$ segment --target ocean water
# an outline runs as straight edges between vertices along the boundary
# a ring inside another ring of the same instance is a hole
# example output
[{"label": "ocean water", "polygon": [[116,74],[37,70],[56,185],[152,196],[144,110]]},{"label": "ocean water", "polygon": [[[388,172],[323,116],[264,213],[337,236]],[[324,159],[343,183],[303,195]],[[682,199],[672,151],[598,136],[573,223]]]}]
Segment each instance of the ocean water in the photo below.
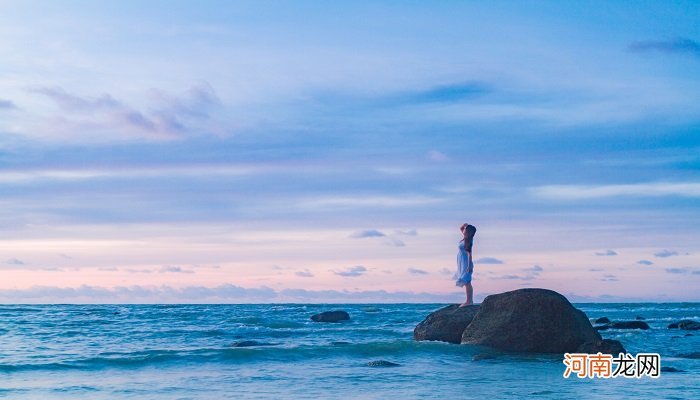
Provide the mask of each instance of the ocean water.
[{"label": "ocean water", "polygon": [[[686,318],[700,321],[700,303],[674,303],[666,304],[576,304],[591,318],[606,316],[612,320],[632,320],[641,315],[652,328],[648,330],[610,330],[602,332],[603,337],[621,340],[629,353],[660,352],[662,365],[680,369],[686,372],[662,372],[660,378],[563,379],[564,365],[560,355],[534,355],[502,354],[475,346],[412,341],[412,329],[429,313],[443,306],[439,304],[265,305],[0,305],[0,397],[23,399],[81,398],[98,399],[212,399],[235,398],[358,398],[375,399],[398,398],[532,398],[539,399],[656,398],[679,399],[700,398],[700,360],[682,356],[700,350],[700,331],[667,330],[667,324]],[[311,322],[310,315],[335,308],[348,311],[352,320],[336,324]],[[383,360],[400,365],[392,367],[371,367],[368,362]],[[262,346],[236,347],[232,344],[246,340],[258,341]]]}]

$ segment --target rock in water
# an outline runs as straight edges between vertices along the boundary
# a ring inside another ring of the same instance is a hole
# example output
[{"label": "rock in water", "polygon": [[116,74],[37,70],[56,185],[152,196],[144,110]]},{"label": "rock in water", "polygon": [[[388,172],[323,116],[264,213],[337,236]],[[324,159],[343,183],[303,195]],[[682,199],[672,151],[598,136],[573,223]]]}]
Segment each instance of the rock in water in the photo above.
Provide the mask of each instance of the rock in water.
[{"label": "rock in water", "polygon": [[690,320],[683,320],[678,323],[678,328],[684,330],[700,330],[700,323]]},{"label": "rock in water", "polygon": [[620,353],[627,353],[623,346],[619,341],[615,340],[607,339],[597,341],[593,342],[587,342],[580,345],[576,351],[578,353],[582,353],[595,354],[599,352],[605,354],[611,354],[616,356]]},{"label": "rock in water", "polygon": [[430,314],[414,328],[414,339],[418,341],[426,340],[441,341],[457,344],[461,342],[462,333],[472,320],[479,309],[479,305],[460,307],[456,304],[440,309]]},{"label": "rock in water", "polygon": [[678,323],[672,323],[668,325],[668,329],[678,329]]},{"label": "rock in water", "polygon": [[311,316],[311,320],[318,322],[338,322],[344,320],[350,320],[350,317],[348,313],[344,311],[327,311]]},{"label": "rock in water", "polygon": [[367,366],[372,367],[396,367],[401,365],[399,364],[384,360],[377,360],[375,361],[371,361],[367,363]]},{"label": "rock in water", "polygon": [[520,289],[518,290],[487,296],[482,303],[479,310],[462,335],[461,343],[483,345],[507,351],[543,353],[556,353],[575,352],[583,343],[601,341],[601,337],[593,328],[586,314],[573,307],[565,297],[554,291],[543,289]]},{"label": "rock in water", "polygon": [[621,329],[644,329],[642,330],[650,329],[649,325],[645,322],[641,321],[623,321],[621,322],[614,322],[608,325],[610,328]]},{"label": "rock in water", "polygon": [[612,322],[606,317],[603,317],[599,318],[594,321],[597,324],[601,324],[608,323]]}]

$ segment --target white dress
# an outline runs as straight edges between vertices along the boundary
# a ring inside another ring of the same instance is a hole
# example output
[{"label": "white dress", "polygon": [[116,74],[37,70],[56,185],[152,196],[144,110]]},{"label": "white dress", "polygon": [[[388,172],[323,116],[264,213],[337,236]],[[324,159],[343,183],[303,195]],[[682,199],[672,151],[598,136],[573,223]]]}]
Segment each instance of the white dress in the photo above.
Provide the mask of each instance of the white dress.
[{"label": "white dress", "polygon": [[455,274],[456,284],[458,286],[463,287],[466,283],[470,283],[472,279],[473,265],[472,257],[466,250],[464,241],[460,241],[458,248],[459,250],[457,256],[457,273]]}]

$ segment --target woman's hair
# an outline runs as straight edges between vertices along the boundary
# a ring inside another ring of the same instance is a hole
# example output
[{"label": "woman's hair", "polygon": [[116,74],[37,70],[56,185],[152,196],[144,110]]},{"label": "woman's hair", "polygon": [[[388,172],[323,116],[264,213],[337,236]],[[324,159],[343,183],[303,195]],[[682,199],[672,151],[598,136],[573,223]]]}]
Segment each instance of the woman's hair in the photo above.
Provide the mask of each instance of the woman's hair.
[{"label": "woman's hair", "polygon": [[473,251],[472,250],[473,245],[473,241],[476,231],[476,230],[475,226],[471,225],[467,225],[464,231],[465,237],[465,250],[469,252]]}]

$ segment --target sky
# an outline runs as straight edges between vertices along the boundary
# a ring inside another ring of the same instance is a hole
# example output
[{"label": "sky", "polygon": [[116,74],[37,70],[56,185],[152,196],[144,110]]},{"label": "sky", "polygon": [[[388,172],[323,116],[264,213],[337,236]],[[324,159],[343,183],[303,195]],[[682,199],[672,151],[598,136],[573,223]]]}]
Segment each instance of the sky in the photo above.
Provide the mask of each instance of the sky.
[{"label": "sky", "polygon": [[453,279],[461,223],[476,225],[474,289],[477,302],[488,294],[528,287],[550,288],[577,302],[700,301],[700,85],[700,3],[695,1],[487,2],[406,2],[24,1],[1,1],[0,5],[0,303],[80,303],[461,302],[464,295]]}]

